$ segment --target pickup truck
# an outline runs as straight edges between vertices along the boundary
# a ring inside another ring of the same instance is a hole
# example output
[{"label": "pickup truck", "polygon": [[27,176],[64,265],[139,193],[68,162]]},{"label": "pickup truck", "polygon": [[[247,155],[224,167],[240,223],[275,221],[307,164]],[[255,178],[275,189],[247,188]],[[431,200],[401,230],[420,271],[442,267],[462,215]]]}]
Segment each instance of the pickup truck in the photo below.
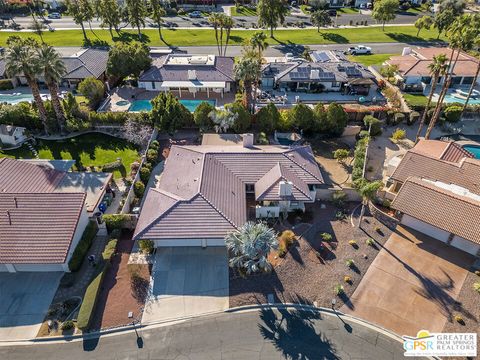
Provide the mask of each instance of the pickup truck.
[{"label": "pickup truck", "polygon": [[351,47],[347,50],[348,55],[349,54],[354,55],[361,55],[365,54],[366,55],[370,55],[371,53],[371,49],[372,48],[361,45],[357,45],[359,46]]}]

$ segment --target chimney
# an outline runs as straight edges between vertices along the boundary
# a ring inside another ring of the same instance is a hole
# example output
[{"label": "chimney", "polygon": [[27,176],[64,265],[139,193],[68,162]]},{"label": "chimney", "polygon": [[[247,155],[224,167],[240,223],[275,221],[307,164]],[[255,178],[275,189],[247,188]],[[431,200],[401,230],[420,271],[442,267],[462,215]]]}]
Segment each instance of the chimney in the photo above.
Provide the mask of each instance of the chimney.
[{"label": "chimney", "polygon": [[402,52],[402,56],[410,55],[412,51],[413,50],[409,47],[404,47],[406,48],[403,48]]},{"label": "chimney", "polygon": [[291,196],[292,194],[293,184],[290,182],[284,181],[280,181],[279,186],[279,195],[282,196]]},{"label": "chimney", "polygon": [[253,146],[254,139],[254,135],[251,133],[245,133],[247,134],[243,134],[243,147],[248,148],[252,148]]}]

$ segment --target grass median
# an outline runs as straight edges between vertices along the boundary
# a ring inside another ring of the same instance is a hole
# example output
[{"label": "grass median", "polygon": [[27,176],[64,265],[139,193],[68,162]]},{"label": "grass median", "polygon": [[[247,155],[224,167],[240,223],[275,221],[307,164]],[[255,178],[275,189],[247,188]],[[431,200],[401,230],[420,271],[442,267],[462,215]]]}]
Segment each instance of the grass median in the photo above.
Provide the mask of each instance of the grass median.
[{"label": "grass median", "polygon": [[[381,27],[366,27],[331,29],[318,31],[314,29],[298,29],[278,30],[274,32],[275,39],[268,37],[267,41],[272,45],[307,44],[333,44],[389,42],[404,42],[408,43],[437,41],[437,30],[423,30],[417,38],[417,29],[412,26],[388,26],[383,32]],[[164,42],[160,41],[157,29],[143,29],[143,41],[150,45],[159,46],[201,46],[216,45],[213,29],[163,29]],[[45,42],[53,46],[81,46],[83,42],[83,36],[81,30],[58,30],[54,32],[44,32],[43,37]],[[116,41],[130,41],[138,39],[135,30],[123,30],[120,36],[112,38],[107,30],[88,30],[87,33],[90,40],[95,43],[112,43]],[[240,45],[257,30],[231,30],[230,45]],[[0,46],[5,46],[9,36],[32,37],[40,40],[39,36],[31,32],[0,32]],[[268,36],[270,31],[265,30]],[[444,41],[444,36],[439,38]]]}]

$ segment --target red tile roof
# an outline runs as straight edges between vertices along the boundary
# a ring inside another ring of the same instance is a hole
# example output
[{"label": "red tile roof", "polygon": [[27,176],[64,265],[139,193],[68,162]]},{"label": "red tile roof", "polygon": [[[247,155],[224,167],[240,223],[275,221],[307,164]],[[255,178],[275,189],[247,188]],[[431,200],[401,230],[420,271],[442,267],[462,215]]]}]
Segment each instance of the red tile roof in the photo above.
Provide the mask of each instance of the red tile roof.
[{"label": "red tile roof", "polygon": [[85,193],[0,193],[0,263],[14,264],[18,263],[27,264],[64,263],[66,259],[85,200]]},{"label": "red tile roof", "polygon": [[457,163],[462,159],[467,157],[470,158],[474,158],[474,155],[464,149],[459,145],[452,141],[429,140],[422,139],[409,151],[425,155],[433,158]]}]

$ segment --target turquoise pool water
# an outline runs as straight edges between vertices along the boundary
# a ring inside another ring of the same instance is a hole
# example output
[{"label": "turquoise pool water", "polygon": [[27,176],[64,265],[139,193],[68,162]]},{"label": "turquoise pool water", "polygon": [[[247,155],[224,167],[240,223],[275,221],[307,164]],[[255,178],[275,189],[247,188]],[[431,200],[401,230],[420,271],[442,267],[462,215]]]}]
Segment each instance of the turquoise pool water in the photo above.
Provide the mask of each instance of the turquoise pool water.
[{"label": "turquoise pool water", "polygon": [[[444,103],[457,103],[464,104],[465,102],[465,100],[451,95],[452,94],[448,94],[445,96]],[[468,104],[471,105],[476,105],[480,104],[480,97],[476,97],[478,98],[470,98]]]},{"label": "turquoise pool water", "polygon": [[472,153],[475,157],[476,159],[480,159],[480,146],[476,145],[464,145],[463,148],[468,151]]},{"label": "turquoise pool water", "polygon": [[[150,100],[134,100],[130,106],[128,111],[133,112],[148,111],[152,111],[152,105]],[[178,101],[186,107],[189,111],[193,113],[200,103],[207,102],[213,106],[216,106],[216,100],[188,100],[182,99]]]},{"label": "turquoise pool water", "polygon": [[23,101],[32,102],[34,97],[30,94],[11,95],[7,94],[0,94],[0,103],[16,104]]}]

